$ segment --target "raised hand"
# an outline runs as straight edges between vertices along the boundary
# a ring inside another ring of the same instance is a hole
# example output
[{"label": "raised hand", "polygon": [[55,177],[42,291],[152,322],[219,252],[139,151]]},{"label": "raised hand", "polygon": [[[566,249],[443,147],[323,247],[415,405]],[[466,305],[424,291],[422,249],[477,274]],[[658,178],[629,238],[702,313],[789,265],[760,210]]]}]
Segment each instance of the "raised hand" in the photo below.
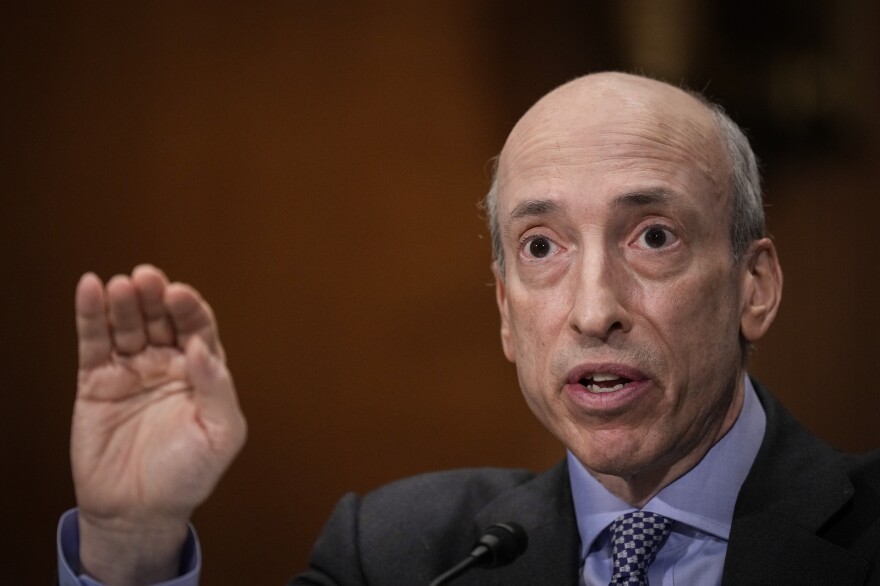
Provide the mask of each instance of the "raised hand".
[{"label": "raised hand", "polygon": [[76,316],[79,345],[78,387],[72,424],[71,457],[80,521],[80,558],[83,571],[109,584],[148,584],[173,577],[178,570],[180,549],[186,534],[186,523],[194,509],[206,499],[245,441],[246,426],[224,358],[211,308],[193,288],[177,283],[170,284],[164,274],[153,266],[141,265],[129,276],[114,276],[105,287],[93,273],[82,276],[76,290]]}]

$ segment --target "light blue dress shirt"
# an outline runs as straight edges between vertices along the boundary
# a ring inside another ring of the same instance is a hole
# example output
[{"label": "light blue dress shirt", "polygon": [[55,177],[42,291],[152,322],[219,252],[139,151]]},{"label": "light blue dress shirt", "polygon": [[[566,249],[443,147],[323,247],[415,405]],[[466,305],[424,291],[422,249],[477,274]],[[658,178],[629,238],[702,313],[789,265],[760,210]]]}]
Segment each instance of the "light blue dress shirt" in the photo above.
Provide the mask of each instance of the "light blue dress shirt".
[{"label": "light blue dress shirt", "polygon": [[[651,586],[690,586],[696,584],[703,586],[720,585],[736,499],[762,443],[766,427],[766,416],[750,380],[746,376],[744,404],[735,424],[692,470],[663,489],[644,506],[643,510],[663,515],[673,520],[672,531],[648,570],[648,580]],[[612,549],[608,527],[621,514],[636,510],[613,495],[598,482],[573,455],[568,453],[569,471],[576,518],[581,540],[581,584],[588,586],[608,586],[612,573]]]}]

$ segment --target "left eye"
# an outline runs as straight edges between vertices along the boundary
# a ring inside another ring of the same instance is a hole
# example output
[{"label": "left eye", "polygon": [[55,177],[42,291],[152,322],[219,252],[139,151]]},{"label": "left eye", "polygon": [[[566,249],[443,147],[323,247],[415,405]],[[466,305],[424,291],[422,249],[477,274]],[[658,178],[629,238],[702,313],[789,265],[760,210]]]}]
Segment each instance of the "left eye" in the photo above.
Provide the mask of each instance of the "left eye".
[{"label": "left eye", "polygon": [[532,259],[542,259],[556,253],[558,249],[557,245],[553,241],[546,237],[541,235],[537,235],[527,240],[524,244],[523,252],[526,256]]},{"label": "left eye", "polygon": [[669,229],[661,225],[653,225],[646,228],[639,236],[637,243],[641,246],[652,249],[660,249],[668,246],[677,241],[677,236]]}]

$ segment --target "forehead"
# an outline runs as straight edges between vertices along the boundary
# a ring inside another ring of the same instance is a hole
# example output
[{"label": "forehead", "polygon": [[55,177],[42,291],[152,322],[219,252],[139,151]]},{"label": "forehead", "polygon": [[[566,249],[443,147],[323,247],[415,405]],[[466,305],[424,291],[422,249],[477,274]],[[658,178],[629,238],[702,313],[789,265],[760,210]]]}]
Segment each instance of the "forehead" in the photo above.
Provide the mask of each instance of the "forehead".
[{"label": "forehead", "polygon": [[499,162],[499,212],[505,214],[522,199],[551,196],[571,190],[574,184],[581,198],[612,197],[628,191],[659,189],[681,194],[695,205],[715,208],[727,201],[729,162],[711,112],[692,96],[666,85],[637,78],[635,82],[587,83],[582,87],[562,87],[541,100],[517,124],[506,143]]}]

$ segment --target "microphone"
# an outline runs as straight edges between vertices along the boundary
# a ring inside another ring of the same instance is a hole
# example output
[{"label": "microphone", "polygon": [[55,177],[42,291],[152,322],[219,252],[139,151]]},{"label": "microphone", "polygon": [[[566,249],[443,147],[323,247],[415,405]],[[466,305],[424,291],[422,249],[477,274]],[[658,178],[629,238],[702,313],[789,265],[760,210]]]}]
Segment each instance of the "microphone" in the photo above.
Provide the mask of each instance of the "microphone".
[{"label": "microphone", "polygon": [[467,558],[463,560],[436,578],[431,582],[430,586],[440,586],[459,576],[472,567],[480,567],[493,568],[507,565],[524,553],[528,544],[528,537],[524,529],[518,524],[511,522],[495,523],[487,528]]}]

